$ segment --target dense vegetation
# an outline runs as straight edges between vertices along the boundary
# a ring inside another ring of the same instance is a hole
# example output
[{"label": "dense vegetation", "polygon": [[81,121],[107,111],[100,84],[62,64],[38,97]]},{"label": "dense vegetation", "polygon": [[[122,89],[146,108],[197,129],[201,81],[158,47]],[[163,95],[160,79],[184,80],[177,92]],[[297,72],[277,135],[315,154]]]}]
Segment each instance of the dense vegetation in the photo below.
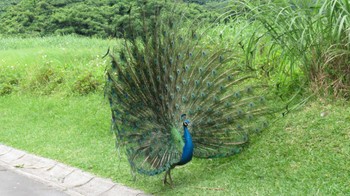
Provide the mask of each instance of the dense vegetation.
[{"label": "dense vegetation", "polygon": [[19,3],[21,0],[6,0],[4,1],[0,1],[0,14],[1,14],[6,11],[8,7],[13,6]]},{"label": "dense vegetation", "polygon": [[350,59],[350,33],[349,35],[350,23],[349,17],[350,11],[350,3],[346,0],[325,0],[323,1],[306,1],[300,5],[294,4],[282,7],[278,4],[271,3],[259,6],[253,5],[249,3],[245,4],[251,12],[250,18],[258,22],[267,34],[270,43],[269,56],[278,56],[279,62],[273,66],[273,70],[277,68],[278,73],[288,72],[291,77],[302,77],[305,82],[310,85],[313,92],[317,92],[321,95],[328,95],[350,97],[350,71],[349,67]]},{"label": "dense vegetation", "polygon": [[[128,21],[126,19],[131,7],[135,8],[143,2],[137,1],[121,0],[117,1],[113,0],[103,0],[99,1],[89,0],[24,0],[5,0],[0,6],[0,19],[1,23],[0,30],[0,34],[14,36],[28,37],[29,36],[38,36],[75,34],[84,36],[111,37],[120,37],[124,32],[124,27]],[[196,3],[189,2],[183,5],[189,17],[202,17],[215,18],[215,11],[206,9],[198,4],[206,4],[210,1],[196,1]],[[149,4],[160,4],[164,5],[163,1],[150,0]],[[132,23],[140,23],[139,18],[134,17]],[[154,10],[147,10],[146,12],[151,15]]]}]

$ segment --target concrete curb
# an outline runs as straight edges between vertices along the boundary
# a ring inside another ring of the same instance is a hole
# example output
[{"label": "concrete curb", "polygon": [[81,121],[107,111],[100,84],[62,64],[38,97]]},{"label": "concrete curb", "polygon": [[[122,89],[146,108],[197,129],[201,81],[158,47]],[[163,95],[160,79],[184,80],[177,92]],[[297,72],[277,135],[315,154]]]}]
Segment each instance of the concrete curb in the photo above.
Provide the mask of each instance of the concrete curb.
[{"label": "concrete curb", "polygon": [[97,177],[94,175],[76,168],[68,166],[53,160],[30,154],[24,151],[19,150],[0,144],[0,165],[12,171],[26,176],[35,180],[56,188],[72,196],[93,196],[97,195],[106,196],[117,196],[121,195],[124,196],[147,195],[141,191],[135,190],[115,183],[108,179]]}]

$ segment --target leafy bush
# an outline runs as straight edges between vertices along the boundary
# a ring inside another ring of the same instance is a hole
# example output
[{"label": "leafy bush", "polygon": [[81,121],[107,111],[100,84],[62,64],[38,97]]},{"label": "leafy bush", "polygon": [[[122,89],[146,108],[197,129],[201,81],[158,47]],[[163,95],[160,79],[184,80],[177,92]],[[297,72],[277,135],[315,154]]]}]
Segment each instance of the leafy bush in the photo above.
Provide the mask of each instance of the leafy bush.
[{"label": "leafy bush", "polygon": [[39,69],[38,69],[33,78],[29,81],[29,85],[30,86],[26,87],[30,89],[30,91],[45,95],[54,93],[57,89],[64,81],[62,73],[58,70],[54,69],[53,67],[47,66],[48,67],[43,67]]},{"label": "leafy bush", "polygon": [[[124,33],[125,27],[129,25],[129,20],[127,16],[130,12],[130,8],[136,9],[137,5],[143,4],[142,1],[135,1],[123,0],[118,1],[112,0],[104,0],[98,1],[88,0],[84,1],[80,0],[22,0],[21,2],[12,6],[3,6],[3,15],[0,11],[0,19],[3,23],[0,27],[0,34],[25,37],[32,36],[42,36],[56,34],[63,35],[70,34],[74,34],[86,36],[109,37],[121,37]],[[206,10],[205,7],[194,4],[183,4],[179,3],[180,10],[186,11],[188,17],[211,17],[216,14],[214,10]],[[151,16],[155,14],[155,10],[150,9],[146,5],[146,11],[147,15],[146,20],[151,20]],[[149,0],[147,4],[161,4],[165,6],[168,5],[162,1],[153,0]],[[136,17],[131,21],[136,24],[141,22],[140,17]]]},{"label": "leafy bush", "polygon": [[18,4],[21,0],[2,0],[4,1],[0,1],[0,14],[4,12],[5,12],[6,9],[11,6]]},{"label": "leafy bush", "polygon": [[73,91],[81,95],[86,95],[90,93],[94,92],[99,89],[102,85],[98,80],[98,79],[94,77],[91,73],[87,73],[87,74],[81,76],[75,81]]},{"label": "leafy bush", "polygon": [[19,80],[15,78],[12,76],[8,76],[0,75],[0,96],[10,94],[14,91],[19,84]]}]

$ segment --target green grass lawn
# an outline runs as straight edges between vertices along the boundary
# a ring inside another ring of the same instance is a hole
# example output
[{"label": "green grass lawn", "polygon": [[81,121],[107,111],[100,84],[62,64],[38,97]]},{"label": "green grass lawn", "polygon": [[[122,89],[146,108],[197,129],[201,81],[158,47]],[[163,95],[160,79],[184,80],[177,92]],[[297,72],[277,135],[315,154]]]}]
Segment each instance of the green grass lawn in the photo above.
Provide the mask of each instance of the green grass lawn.
[{"label": "green grass lawn", "polygon": [[[115,139],[109,128],[110,111],[102,94],[97,93],[86,96],[75,96],[62,98],[61,96],[30,96],[14,94],[0,97],[0,142],[39,155],[57,160],[104,177],[110,178],[117,182],[158,195],[201,195],[206,194],[227,195],[337,195],[349,193],[350,151],[350,108],[347,102],[340,101],[330,104],[316,100],[306,105],[300,110],[280,119],[265,132],[253,137],[249,146],[241,154],[229,158],[208,160],[202,159],[195,159],[186,166],[173,170],[174,189],[162,185],[162,179],[163,175],[152,177],[137,175],[137,180],[133,182],[128,163],[123,153],[119,154],[115,147]],[[321,112],[327,114],[322,117]]]}]

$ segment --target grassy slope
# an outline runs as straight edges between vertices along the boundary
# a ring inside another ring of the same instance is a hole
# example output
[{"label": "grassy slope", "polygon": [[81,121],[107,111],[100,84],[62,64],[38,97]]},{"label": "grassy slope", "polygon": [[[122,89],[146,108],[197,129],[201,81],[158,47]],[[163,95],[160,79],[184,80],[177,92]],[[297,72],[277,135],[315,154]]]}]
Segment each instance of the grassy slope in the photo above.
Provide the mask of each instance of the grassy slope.
[{"label": "grassy slope", "polygon": [[[175,182],[176,188],[163,187],[161,180],[162,176],[150,177],[139,176],[136,182],[132,181],[127,161],[123,156],[120,160],[114,146],[114,137],[109,131],[109,113],[108,106],[101,95],[96,94],[83,97],[68,97],[64,99],[55,96],[45,97],[19,96],[15,95],[0,97],[0,142],[69,164],[100,175],[111,178],[115,181],[156,194],[189,194],[201,195],[205,193],[212,194],[229,194],[246,195],[257,194],[261,195],[272,194],[302,195],[307,194],[337,194],[350,192],[348,175],[350,166],[349,158],[350,152],[348,142],[350,138],[350,107],[340,101],[332,105],[315,102],[279,121],[268,130],[252,140],[251,145],[243,153],[230,158],[210,160],[195,160],[186,166],[174,170],[173,175]],[[324,118],[319,115],[323,110],[328,113]]]},{"label": "grassy slope", "polygon": [[[45,94],[53,92],[59,92],[65,95],[75,93],[78,89],[74,89],[75,82],[91,74],[101,84],[104,80],[104,72],[106,65],[109,61],[108,58],[102,59],[101,57],[106,53],[108,46],[115,45],[115,40],[104,40],[92,38],[84,38],[72,36],[58,36],[56,37],[34,38],[27,38],[23,39],[19,38],[0,38],[0,77],[5,77],[5,83],[7,78],[16,78],[19,82],[14,91],[27,91],[31,92],[36,91],[37,94]],[[44,85],[49,82],[49,85],[45,86]],[[1,82],[0,89],[1,91]]]}]

